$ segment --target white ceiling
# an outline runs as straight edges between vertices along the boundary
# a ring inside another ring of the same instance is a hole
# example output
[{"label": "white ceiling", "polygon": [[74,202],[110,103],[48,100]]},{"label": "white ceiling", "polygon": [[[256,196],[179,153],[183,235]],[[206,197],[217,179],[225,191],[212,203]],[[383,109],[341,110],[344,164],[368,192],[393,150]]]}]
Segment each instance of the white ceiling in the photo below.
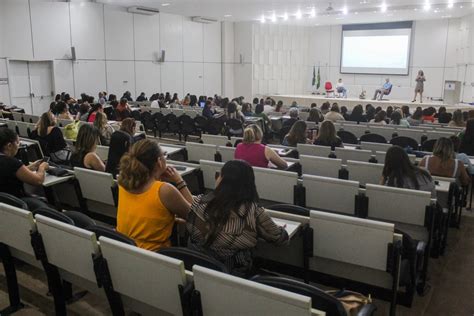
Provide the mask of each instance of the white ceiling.
[{"label": "white ceiling", "polygon": [[[118,5],[127,7],[132,6],[141,6],[157,8],[162,12],[178,14],[188,16],[198,16],[211,17],[219,20],[240,21],[254,21],[261,20],[264,15],[266,23],[277,23],[311,25],[366,23],[408,20],[414,20],[448,18],[454,18],[474,13],[474,0],[347,0],[323,1],[319,0],[311,1],[289,0],[96,0],[96,2]],[[299,20],[296,16],[299,11],[302,16]],[[328,12],[329,1],[333,10]],[[384,5],[386,6],[386,12],[381,12]],[[283,19],[286,13],[289,19]],[[315,16],[310,16],[313,11]]]}]

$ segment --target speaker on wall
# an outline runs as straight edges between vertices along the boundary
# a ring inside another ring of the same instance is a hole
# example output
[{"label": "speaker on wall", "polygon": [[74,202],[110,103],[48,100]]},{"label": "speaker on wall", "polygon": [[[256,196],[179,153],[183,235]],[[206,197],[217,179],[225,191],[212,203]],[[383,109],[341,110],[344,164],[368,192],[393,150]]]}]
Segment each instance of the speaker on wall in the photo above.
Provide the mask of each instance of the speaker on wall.
[{"label": "speaker on wall", "polygon": [[72,46],[71,49],[71,57],[72,61],[76,61],[76,51],[74,46]]},{"label": "speaker on wall", "polygon": [[161,50],[161,53],[160,62],[165,62],[165,50]]}]

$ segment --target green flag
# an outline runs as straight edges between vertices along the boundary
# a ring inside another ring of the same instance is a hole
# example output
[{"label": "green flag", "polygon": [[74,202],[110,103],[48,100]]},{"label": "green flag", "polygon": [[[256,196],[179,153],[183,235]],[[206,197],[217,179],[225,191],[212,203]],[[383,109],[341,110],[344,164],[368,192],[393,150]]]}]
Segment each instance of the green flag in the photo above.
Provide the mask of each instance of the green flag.
[{"label": "green flag", "polygon": [[313,73],[312,82],[312,86],[315,86],[316,84],[316,77],[315,66],[313,66]]},{"label": "green flag", "polygon": [[318,90],[320,87],[321,80],[320,73],[320,67],[318,66],[317,80],[316,87]]}]

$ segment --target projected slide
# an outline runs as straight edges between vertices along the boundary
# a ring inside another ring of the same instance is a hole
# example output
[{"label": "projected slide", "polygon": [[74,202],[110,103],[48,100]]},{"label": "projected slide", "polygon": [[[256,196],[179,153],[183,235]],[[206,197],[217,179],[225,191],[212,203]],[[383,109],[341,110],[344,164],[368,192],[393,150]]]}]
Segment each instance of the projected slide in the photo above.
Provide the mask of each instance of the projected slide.
[{"label": "projected slide", "polygon": [[380,74],[389,74],[408,75],[410,51],[411,33],[411,28],[405,28],[403,29],[377,29],[355,30],[343,30],[342,34],[341,73]]}]

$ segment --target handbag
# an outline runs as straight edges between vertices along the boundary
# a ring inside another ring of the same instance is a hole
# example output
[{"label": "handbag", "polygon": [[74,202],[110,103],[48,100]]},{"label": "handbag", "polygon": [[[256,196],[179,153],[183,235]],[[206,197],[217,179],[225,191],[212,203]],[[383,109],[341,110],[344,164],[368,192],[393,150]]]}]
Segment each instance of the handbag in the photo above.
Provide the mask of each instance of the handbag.
[{"label": "handbag", "polygon": [[366,305],[372,303],[370,293],[368,297],[360,293],[346,290],[342,290],[330,290],[326,291],[326,293],[336,298],[340,301],[344,308],[346,312],[347,316],[356,316],[361,309]]},{"label": "handbag", "polygon": [[79,129],[79,127],[80,121],[78,120],[75,121],[69,124],[64,127],[64,134],[66,139],[76,140]]}]

